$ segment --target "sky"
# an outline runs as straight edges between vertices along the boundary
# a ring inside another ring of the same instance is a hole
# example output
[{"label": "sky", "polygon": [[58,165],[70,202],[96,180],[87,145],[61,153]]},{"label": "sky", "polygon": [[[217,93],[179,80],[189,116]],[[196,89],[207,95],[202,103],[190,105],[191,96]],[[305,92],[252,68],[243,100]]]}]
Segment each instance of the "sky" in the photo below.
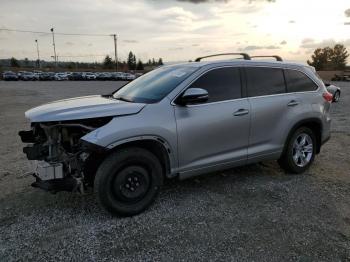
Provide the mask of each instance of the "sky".
[{"label": "sky", "polygon": [[[101,61],[106,54],[114,56],[113,38],[109,34],[118,34],[118,57],[120,61],[125,60],[130,50],[143,60],[162,57],[165,62],[185,61],[209,54],[227,52],[246,52],[253,55],[267,55],[278,54],[286,60],[304,62],[309,59],[314,49],[318,47],[332,46],[337,43],[343,43],[350,51],[350,0],[344,0],[146,0],[41,0],[0,0],[0,28],[46,32],[53,26],[56,33],[101,34],[106,36],[88,36],[56,35],[56,49],[59,61]],[[10,32],[0,30],[0,59],[10,57],[36,59],[37,55],[35,39],[38,40],[41,59],[52,60],[53,50],[51,34]]]}]

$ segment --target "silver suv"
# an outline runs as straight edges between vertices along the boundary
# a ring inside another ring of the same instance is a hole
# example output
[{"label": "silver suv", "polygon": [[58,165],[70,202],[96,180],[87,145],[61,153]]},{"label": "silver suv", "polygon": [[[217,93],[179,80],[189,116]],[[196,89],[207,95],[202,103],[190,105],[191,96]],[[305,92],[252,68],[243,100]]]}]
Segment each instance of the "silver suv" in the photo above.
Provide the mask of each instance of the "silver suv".
[{"label": "silver suv", "polygon": [[201,174],[267,160],[277,160],[288,173],[302,173],[309,167],[322,146],[330,137],[330,121],[329,111],[332,98],[312,67],[284,62],[277,56],[277,61],[252,60],[247,54],[241,54],[243,59],[203,62],[200,57],[194,62],[160,67],[127,84],[112,94],[81,97],[52,102],[29,110],[24,114],[31,122],[31,130],[18,132],[23,142],[31,144],[22,149],[29,160],[35,160],[35,170],[33,174],[36,180],[32,185],[53,192],[64,190],[83,192],[88,186],[92,186],[101,204],[109,211],[121,215],[133,215],[141,212],[152,203],[165,179],[176,178],[184,179]]}]

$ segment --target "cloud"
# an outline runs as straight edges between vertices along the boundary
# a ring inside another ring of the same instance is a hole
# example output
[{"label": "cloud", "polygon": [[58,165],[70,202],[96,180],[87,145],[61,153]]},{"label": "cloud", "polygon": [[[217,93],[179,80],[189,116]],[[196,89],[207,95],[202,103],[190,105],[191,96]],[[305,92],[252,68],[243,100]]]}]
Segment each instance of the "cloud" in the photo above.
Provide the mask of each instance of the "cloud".
[{"label": "cloud", "polygon": [[198,44],[192,44],[193,47],[197,47],[201,45]]},{"label": "cloud", "polygon": [[304,38],[301,43],[302,43],[302,45],[313,43],[315,42],[315,40],[311,38]]},{"label": "cloud", "polygon": [[346,17],[350,17],[350,8],[344,11]]},{"label": "cloud", "polygon": [[183,2],[187,2],[197,4],[202,3],[217,2],[222,2],[226,3],[230,0],[178,0],[176,1]]},{"label": "cloud", "polygon": [[[203,3],[218,2],[226,3],[230,1],[231,0],[177,0],[175,1],[182,2],[187,2],[197,4]],[[272,3],[276,2],[276,0],[248,0],[246,1],[250,4],[254,2],[259,2],[264,1]]]},{"label": "cloud", "polygon": [[270,45],[268,46],[267,46],[263,49],[272,49],[270,50],[275,49],[280,49],[280,47],[274,45]]},{"label": "cloud", "polygon": [[65,45],[70,46],[74,46],[75,44],[71,42],[67,41],[69,42],[65,42]]},{"label": "cloud", "polygon": [[131,40],[127,39],[122,41],[125,43],[139,43],[139,41],[135,40]]},{"label": "cloud", "polygon": [[172,51],[177,51],[185,49],[182,47],[173,47],[175,48],[170,48],[167,50]]},{"label": "cloud", "polygon": [[264,46],[251,45],[247,46],[243,48],[239,48],[239,51],[250,51],[259,50],[266,49],[271,50],[276,49],[280,49],[280,47],[274,45]]},{"label": "cloud", "polygon": [[284,40],[280,42],[280,45],[286,45],[288,43]]},{"label": "cloud", "polygon": [[294,55],[300,55],[301,54],[300,50],[296,51],[289,51],[289,54]]},{"label": "cloud", "polygon": [[289,20],[289,23],[294,24],[295,22],[295,20]]},{"label": "cloud", "polygon": [[[346,46],[349,46],[350,44],[350,39],[337,40],[337,41],[333,39],[325,39],[321,41],[317,42],[312,39],[304,39],[301,44],[300,47],[301,48],[310,49],[323,48],[329,46],[329,47],[333,46],[337,44],[342,44]],[[308,41],[305,41],[306,40]]]},{"label": "cloud", "polygon": [[344,25],[350,25],[350,22],[344,22]]}]

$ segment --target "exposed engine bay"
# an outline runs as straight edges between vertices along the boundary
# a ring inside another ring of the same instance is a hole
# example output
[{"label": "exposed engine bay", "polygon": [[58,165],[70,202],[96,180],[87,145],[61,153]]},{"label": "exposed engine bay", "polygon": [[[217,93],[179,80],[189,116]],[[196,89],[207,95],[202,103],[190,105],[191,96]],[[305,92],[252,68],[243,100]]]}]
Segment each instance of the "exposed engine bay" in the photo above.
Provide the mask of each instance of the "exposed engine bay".
[{"label": "exposed engine bay", "polygon": [[[93,168],[89,162],[98,163],[95,156],[96,152],[96,148],[81,140],[80,138],[92,131],[108,123],[113,117],[104,117],[99,118],[54,122],[32,123],[31,130],[18,132],[22,142],[31,144],[23,148],[23,151],[26,155],[28,159],[33,161],[33,175],[36,179],[32,186],[41,188],[45,190],[53,192],[62,191],[78,191],[83,193],[86,186],[91,178],[91,172]],[[95,161],[89,161],[93,156]]]}]

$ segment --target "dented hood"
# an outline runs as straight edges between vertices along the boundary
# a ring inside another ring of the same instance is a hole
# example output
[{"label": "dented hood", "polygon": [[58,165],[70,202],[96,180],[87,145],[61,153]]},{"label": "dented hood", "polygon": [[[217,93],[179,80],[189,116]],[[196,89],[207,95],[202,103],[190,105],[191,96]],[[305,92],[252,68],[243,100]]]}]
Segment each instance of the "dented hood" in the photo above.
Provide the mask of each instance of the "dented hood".
[{"label": "dented hood", "polygon": [[136,114],[141,111],[145,104],[139,103],[131,103],[118,100],[98,95],[94,95],[92,96],[87,96],[74,98],[55,101],[33,108],[25,112],[25,116],[32,122],[39,122],[62,121],[71,120],[92,118],[108,116],[116,116]]}]

